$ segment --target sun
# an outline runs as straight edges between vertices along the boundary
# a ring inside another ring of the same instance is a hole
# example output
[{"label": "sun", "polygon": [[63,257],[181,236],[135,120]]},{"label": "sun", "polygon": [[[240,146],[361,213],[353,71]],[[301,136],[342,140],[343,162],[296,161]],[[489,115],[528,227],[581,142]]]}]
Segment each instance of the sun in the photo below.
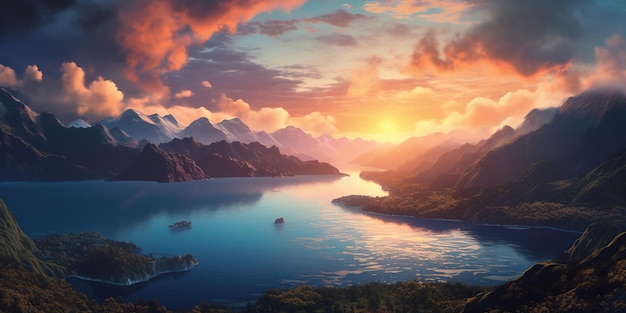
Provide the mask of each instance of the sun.
[{"label": "sun", "polygon": [[380,120],[380,129],[383,133],[387,134],[392,133],[396,130],[396,123],[391,119],[387,118]]}]

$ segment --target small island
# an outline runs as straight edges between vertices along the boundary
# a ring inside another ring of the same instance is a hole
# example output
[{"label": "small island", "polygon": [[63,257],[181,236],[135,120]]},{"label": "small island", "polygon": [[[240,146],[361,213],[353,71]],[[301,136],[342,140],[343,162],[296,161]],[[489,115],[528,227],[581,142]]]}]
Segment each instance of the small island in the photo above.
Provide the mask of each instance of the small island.
[{"label": "small island", "polygon": [[191,228],[192,224],[192,222],[183,220],[184,221],[179,221],[174,223],[174,224],[169,225],[168,227],[172,229],[187,228]]},{"label": "small island", "polygon": [[81,233],[59,234],[53,234],[37,241],[36,243],[40,251],[38,257],[44,260],[52,261],[65,269],[66,276],[118,285],[130,285],[146,281],[158,275],[167,273],[187,271],[199,264],[191,254],[183,256],[166,256],[156,257],[152,255],[142,255],[138,253],[141,249],[132,243],[120,242],[104,238],[97,232],[82,232]]},{"label": "small island", "polygon": [[284,218],[282,217],[277,218],[274,222],[274,224],[284,224],[285,222]]}]

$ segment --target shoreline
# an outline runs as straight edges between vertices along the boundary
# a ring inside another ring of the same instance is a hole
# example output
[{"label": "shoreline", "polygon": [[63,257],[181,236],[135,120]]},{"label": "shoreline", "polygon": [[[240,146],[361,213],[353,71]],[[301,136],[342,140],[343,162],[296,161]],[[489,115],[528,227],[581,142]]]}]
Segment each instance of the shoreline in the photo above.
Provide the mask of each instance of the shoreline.
[{"label": "shoreline", "polygon": [[363,206],[350,206],[342,204],[337,202],[331,201],[331,204],[341,207],[345,209],[353,211],[357,211],[363,214],[369,215],[373,215],[393,217],[398,217],[411,218],[419,220],[441,221],[462,223],[470,225],[484,226],[495,227],[519,228],[542,229],[557,230],[555,231],[569,232],[582,234],[584,231],[556,227],[552,226],[536,225],[512,224],[501,224],[479,223],[475,223],[458,219],[440,218],[429,218],[421,217],[410,215],[396,214],[390,213],[384,213],[372,211],[363,210]]},{"label": "shoreline", "polygon": [[129,279],[127,283],[121,283],[93,278],[76,274],[70,275],[65,278],[75,278],[80,280],[93,282],[104,283],[109,285],[120,286],[130,286],[149,281],[154,278],[160,275],[172,273],[176,273],[185,272],[189,271],[199,264],[199,262],[195,262],[194,266],[186,269],[166,271],[160,272],[143,279],[137,280],[133,280]]}]

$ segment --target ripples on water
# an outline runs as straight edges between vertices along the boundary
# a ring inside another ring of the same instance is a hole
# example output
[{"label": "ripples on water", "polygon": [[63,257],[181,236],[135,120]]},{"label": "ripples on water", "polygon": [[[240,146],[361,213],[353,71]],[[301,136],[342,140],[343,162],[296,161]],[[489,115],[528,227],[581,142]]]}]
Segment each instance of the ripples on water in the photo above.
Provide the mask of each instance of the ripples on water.
[{"label": "ripples on water", "polygon": [[[121,295],[129,300],[158,298],[160,302],[173,309],[187,307],[207,300],[237,306],[253,301],[268,288],[287,288],[302,284],[340,286],[377,281],[390,282],[414,279],[437,281],[461,281],[469,284],[497,285],[518,275],[535,262],[557,257],[579,234],[548,229],[470,225],[452,221],[422,220],[406,217],[373,215],[333,205],[329,202],[334,198],[350,194],[385,195],[380,186],[360,179],[354,173],[349,177],[239,178],[170,184],[134,182],[10,183],[0,183],[0,195],[13,211],[19,224],[30,236],[40,236],[49,232],[98,231],[109,238],[135,242],[145,253],[182,254],[191,252],[201,263],[190,272],[163,276],[149,282],[129,287],[117,287],[72,280],[73,285],[95,299]],[[181,219],[193,221],[193,227],[185,231],[171,231],[166,226]],[[273,220],[280,216],[286,217],[285,225],[274,225]]]}]

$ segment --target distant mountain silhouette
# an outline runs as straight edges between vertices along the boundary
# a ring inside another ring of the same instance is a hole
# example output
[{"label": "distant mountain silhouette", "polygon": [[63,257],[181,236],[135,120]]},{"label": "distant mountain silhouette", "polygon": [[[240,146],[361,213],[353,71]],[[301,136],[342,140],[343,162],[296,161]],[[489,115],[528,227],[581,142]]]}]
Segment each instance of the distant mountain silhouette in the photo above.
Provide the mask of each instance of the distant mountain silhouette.
[{"label": "distant mountain silhouette", "polygon": [[416,174],[411,180],[417,182],[428,184],[432,184],[436,187],[451,187],[455,185],[458,178],[461,174],[469,168],[485,154],[490,151],[508,143],[515,137],[516,133],[514,129],[507,125],[493,134],[490,138],[481,141],[475,144],[466,144],[442,154],[432,166]]},{"label": "distant mountain silhouette", "polygon": [[454,131],[450,133],[441,133],[439,132],[419,137],[412,137],[393,147],[373,150],[368,153],[365,153],[355,158],[354,163],[366,166],[390,170],[395,170],[401,167],[407,167],[406,162],[416,163],[415,166],[418,166],[419,161],[415,161],[417,157],[424,155],[431,149],[453,149],[466,142],[466,135],[461,131]]},{"label": "distant mountain silhouette", "polygon": [[279,147],[283,153],[295,156],[303,160],[310,160],[317,159],[322,161],[331,162],[350,163],[361,154],[368,152],[374,149],[389,146],[372,141],[364,140],[360,138],[350,139],[344,137],[338,138],[328,135],[324,135],[316,137],[299,128],[293,126],[289,126],[276,131],[271,134],[276,141],[280,143]]},{"label": "distant mountain silhouette", "polygon": [[165,117],[155,114],[148,116],[136,110],[128,109],[116,118],[108,118],[99,122],[109,128],[119,128],[137,140],[146,139],[156,144],[169,141],[174,138],[182,130],[173,116],[169,115]]}]

